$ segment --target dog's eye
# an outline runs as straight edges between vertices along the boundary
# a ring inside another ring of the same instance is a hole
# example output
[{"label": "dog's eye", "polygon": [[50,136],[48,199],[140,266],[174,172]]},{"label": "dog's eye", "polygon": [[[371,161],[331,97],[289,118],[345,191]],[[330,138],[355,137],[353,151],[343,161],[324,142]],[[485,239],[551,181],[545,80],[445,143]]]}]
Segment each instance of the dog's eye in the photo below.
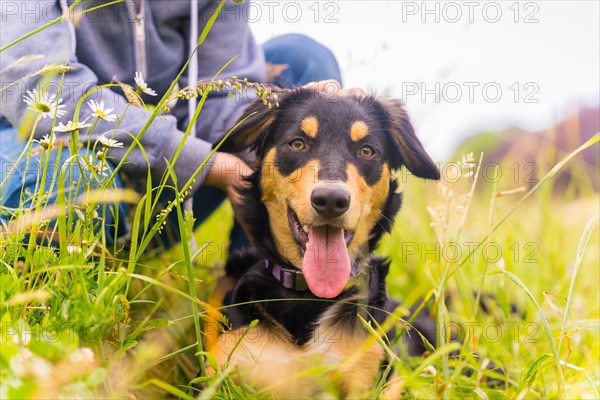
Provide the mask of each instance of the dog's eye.
[{"label": "dog's eye", "polygon": [[374,149],[370,146],[366,145],[359,150],[359,154],[361,157],[368,158],[372,157],[375,153]]},{"label": "dog's eye", "polygon": [[293,139],[289,144],[293,149],[298,150],[303,150],[306,148],[306,144],[305,143],[302,139],[296,138],[297,139]]}]

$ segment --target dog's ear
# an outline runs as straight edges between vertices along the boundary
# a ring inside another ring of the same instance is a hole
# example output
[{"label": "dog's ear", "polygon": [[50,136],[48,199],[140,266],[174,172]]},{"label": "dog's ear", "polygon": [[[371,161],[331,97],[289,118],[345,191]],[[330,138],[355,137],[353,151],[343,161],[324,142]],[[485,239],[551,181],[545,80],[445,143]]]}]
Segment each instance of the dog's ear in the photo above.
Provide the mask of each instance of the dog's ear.
[{"label": "dog's ear", "polygon": [[[251,103],[244,111],[238,122],[243,121],[225,140],[219,148],[219,151],[233,153],[237,153],[248,149],[253,150],[261,148],[270,127],[276,116],[276,109],[267,107],[262,100],[258,99]],[[225,135],[216,141],[214,146],[221,142]]]},{"label": "dog's ear", "polygon": [[408,116],[400,100],[391,99],[379,101],[387,115],[389,122],[389,129],[394,149],[394,156],[392,160],[392,168],[399,168],[403,165],[415,176],[427,179],[440,180],[440,174],[436,165],[424,149],[416,134]]}]

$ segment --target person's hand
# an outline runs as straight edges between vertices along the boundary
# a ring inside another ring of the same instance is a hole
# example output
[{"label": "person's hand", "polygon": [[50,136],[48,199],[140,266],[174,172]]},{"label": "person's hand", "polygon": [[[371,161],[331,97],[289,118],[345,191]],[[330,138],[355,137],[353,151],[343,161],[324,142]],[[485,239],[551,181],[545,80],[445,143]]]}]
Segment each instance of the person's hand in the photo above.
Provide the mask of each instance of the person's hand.
[{"label": "person's hand", "polygon": [[239,189],[243,189],[249,187],[250,183],[244,178],[252,174],[252,169],[240,158],[233,154],[220,152],[216,152],[213,158],[213,163],[204,181],[204,185],[216,187],[226,192],[227,196],[231,203],[235,217],[247,235],[250,243],[255,242],[244,220],[238,217],[240,208],[243,204]]},{"label": "person's hand", "polygon": [[247,187],[248,183],[244,178],[252,173],[251,168],[240,158],[232,154],[220,152],[216,152],[213,158],[212,166],[209,170],[204,182],[204,185],[216,187],[226,192],[227,196],[235,208],[242,200],[236,187],[240,188]]},{"label": "person's hand", "polygon": [[365,96],[366,94],[363,89],[359,87],[342,89],[341,84],[336,80],[330,79],[332,80],[325,80],[317,82],[311,82],[303,86],[303,87],[316,90],[327,93],[330,93],[342,96],[347,95]]}]

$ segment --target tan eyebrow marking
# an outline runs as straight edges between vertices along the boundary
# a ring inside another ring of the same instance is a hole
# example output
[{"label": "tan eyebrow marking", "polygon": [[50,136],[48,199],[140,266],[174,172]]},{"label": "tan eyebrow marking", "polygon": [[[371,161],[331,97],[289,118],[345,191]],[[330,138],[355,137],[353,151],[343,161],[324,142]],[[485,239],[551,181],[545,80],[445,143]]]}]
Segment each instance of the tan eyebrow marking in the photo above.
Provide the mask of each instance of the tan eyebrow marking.
[{"label": "tan eyebrow marking", "polygon": [[367,125],[364,121],[358,120],[353,123],[350,129],[350,135],[352,140],[356,142],[362,139],[369,134],[369,130]]},{"label": "tan eyebrow marking", "polygon": [[304,118],[301,122],[301,128],[304,133],[308,136],[312,138],[316,137],[318,131],[319,125],[317,118],[313,116],[311,116]]}]

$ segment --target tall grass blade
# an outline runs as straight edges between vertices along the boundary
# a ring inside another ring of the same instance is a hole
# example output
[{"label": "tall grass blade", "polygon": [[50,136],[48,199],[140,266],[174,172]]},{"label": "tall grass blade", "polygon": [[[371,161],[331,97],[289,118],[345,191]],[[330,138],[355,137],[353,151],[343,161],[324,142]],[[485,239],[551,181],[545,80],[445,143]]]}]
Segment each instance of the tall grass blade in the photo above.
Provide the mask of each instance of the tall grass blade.
[{"label": "tall grass blade", "polygon": [[[540,179],[537,184],[524,195],[492,228],[491,233],[495,232],[519,207],[539,189],[546,181],[552,177],[572,158],[586,149],[597,143],[600,139],[600,131],[579,147],[570,153],[562,160],[553,167],[550,172],[549,172]],[[488,235],[486,237],[480,240],[476,246],[462,259],[455,269],[450,272],[446,278],[446,282],[451,277],[464,265],[485,242]]]},{"label": "tall grass blade", "polygon": [[566,393],[566,384],[563,372],[561,366],[561,362],[560,358],[549,323],[544,313],[536,299],[524,283],[515,275],[505,270],[501,269],[488,273],[491,275],[501,273],[505,275],[514,283],[527,294],[527,295],[534,304],[540,316],[546,337],[547,337],[556,365],[556,370],[560,381],[559,392],[564,391],[565,397],[569,398]]},{"label": "tall grass blade", "polygon": [[573,267],[573,271],[568,292],[564,314],[562,319],[563,321],[558,341],[557,349],[560,354],[560,351],[566,327],[573,295],[576,279],[578,275],[580,265],[592,234],[598,222],[598,218],[597,216],[590,219],[587,224],[581,237],[578,248],[575,261]]},{"label": "tall grass blade", "polygon": [[[225,0],[221,0],[215,11],[205,25],[198,41],[197,46],[200,46],[205,40],[213,26],[225,3]],[[194,82],[190,82],[191,85]]]}]

